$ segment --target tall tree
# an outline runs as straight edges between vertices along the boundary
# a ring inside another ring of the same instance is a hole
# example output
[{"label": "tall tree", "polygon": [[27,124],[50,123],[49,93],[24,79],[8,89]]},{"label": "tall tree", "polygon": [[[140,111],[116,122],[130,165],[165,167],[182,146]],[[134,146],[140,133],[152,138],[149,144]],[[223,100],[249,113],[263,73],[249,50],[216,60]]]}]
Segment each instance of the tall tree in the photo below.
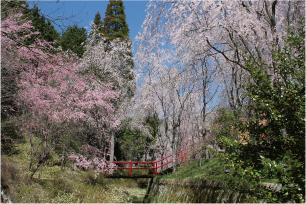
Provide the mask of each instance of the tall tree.
[{"label": "tall tree", "polygon": [[[30,9],[28,3],[25,1],[1,1],[1,16],[2,22],[14,14],[19,13],[23,14],[21,17],[20,22],[26,22],[30,19],[32,21],[31,25],[33,30],[37,31],[40,33],[30,38],[22,38],[27,45],[34,43],[36,38],[43,39],[49,42],[53,42],[59,38],[59,34],[51,23],[44,18],[40,14],[40,10],[36,7]],[[6,119],[8,114],[12,114],[16,108],[14,102],[14,96],[18,89],[16,82],[20,70],[16,69],[12,69],[19,63],[11,61],[5,61],[2,63],[1,74],[1,107],[2,105],[1,119],[2,121]],[[18,35],[22,36],[28,34],[20,29]],[[8,53],[3,53],[3,59],[6,54]],[[5,109],[5,113],[3,112]]]},{"label": "tall tree", "polygon": [[[126,16],[124,10],[125,8],[122,0],[110,0],[105,13],[105,18],[103,19],[103,23],[102,34],[107,45],[106,49],[112,49],[110,42],[116,40],[127,43],[128,48],[128,52],[121,54],[130,56],[130,58],[125,58],[120,57],[122,61],[121,67],[119,67],[121,77],[127,82],[122,87],[118,87],[119,89],[124,90],[124,94],[121,102],[130,100],[129,99],[134,95],[135,89],[134,83],[129,83],[134,81],[133,69],[134,65],[131,47],[132,47],[132,43],[129,37],[129,30],[128,25],[126,21]],[[111,142],[111,154],[110,159],[112,162],[114,155],[115,133],[112,129]],[[120,105],[118,102],[116,105],[119,109]]]},{"label": "tall tree", "polygon": [[[247,85],[247,94],[254,103],[254,106],[249,107],[254,114],[249,118],[247,123],[240,121],[237,126],[241,132],[248,132],[249,134],[243,137],[248,143],[242,142],[238,143],[230,140],[226,137],[222,139],[231,151],[225,155],[227,159],[232,165],[235,174],[240,176],[254,183],[259,182],[261,178],[270,179],[274,175],[282,185],[281,191],[275,192],[259,187],[262,193],[256,195],[267,202],[280,202],[284,203],[290,201],[301,203],[305,203],[305,93],[305,21],[303,17],[302,20],[288,31],[288,36],[283,38],[285,44],[282,49],[270,53],[275,61],[264,63],[250,57],[246,64],[246,68],[252,77]],[[272,69],[276,70],[276,74],[272,77],[264,70],[270,70]],[[266,121],[263,125],[261,121]]]},{"label": "tall tree", "polygon": [[[123,42],[118,39],[106,43],[106,38],[102,37],[100,41],[96,42],[94,38],[95,32],[92,37],[89,39],[90,41],[86,46],[87,49],[81,61],[80,65],[84,73],[84,74],[93,75],[96,79],[96,87],[107,82],[112,83],[112,89],[120,94],[119,100],[112,100],[113,106],[115,106],[116,112],[118,119],[124,119],[124,114],[120,112],[121,108],[119,107],[124,107],[122,104],[124,100],[128,98],[127,93],[125,87],[134,87],[134,82],[129,79],[128,75],[123,75],[120,69],[124,66],[130,66],[126,62],[131,60],[131,56],[127,54],[130,50],[129,45],[125,42]],[[116,127],[115,123],[114,125],[109,125],[108,128],[112,130],[112,132],[110,137],[111,151],[110,153],[113,157],[114,153],[114,148],[115,140],[114,136]],[[102,125],[98,120],[96,125]],[[103,139],[104,145],[108,145],[104,142],[107,140]],[[110,45],[113,49],[107,49]],[[107,133],[104,138],[109,137]],[[100,111],[97,108],[96,111]],[[113,158],[111,156],[111,161]]]},{"label": "tall tree", "polygon": [[[101,19],[101,15],[100,15],[99,11],[98,11],[95,16],[93,23],[96,27],[102,28],[103,23],[102,23]],[[93,29],[94,29],[93,25],[92,28]]]},{"label": "tall tree", "polygon": [[[20,117],[20,126],[30,132],[28,135],[32,146],[32,134],[36,134],[41,139],[40,148],[42,150],[35,160],[37,163],[33,169],[33,150],[31,154],[31,160],[29,170],[32,171],[31,176],[42,166],[61,135],[67,134],[68,124],[83,124],[98,120],[99,125],[101,125],[96,133],[96,138],[101,138],[104,133],[103,124],[115,126],[119,123],[113,115],[114,109],[113,105],[110,101],[116,101],[120,97],[118,93],[112,90],[112,85],[104,83],[96,87],[96,80],[91,76],[84,76],[79,74],[79,68],[75,59],[62,53],[57,53],[53,54],[48,51],[54,49],[51,43],[38,39],[32,44],[29,45],[25,43],[30,37],[37,35],[37,32],[33,32],[34,27],[30,25],[30,21],[24,22],[22,14],[18,13],[13,15],[8,16],[8,18],[1,22],[1,56],[2,54],[1,66],[5,66],[8,74],[17,72],[18,76],[15,80],[19,89],[16,94],[14,100],[17,105],[18,110],[23,110],[28,114],[27,121]],[[73,158],[80,158],[85,159],[92,169],[96,167],[101,170],[105,166],[99,150],[90,147],[90,149],[98,153],[89,157],[77,155]],[[26,35],[17,35],[22,32]]]},{"label": "tall tree", "polygon": [[44,40],[48,42],[52,42],[59,39],[60,35],[60,34],[54,27],[51,23],[51,21],[46,19],[43,15],[40,14],[40,9],[36,6],[33,7],[33,8],[29,10],[25,10],[25,16],[29,16],[27,19],[32,21],[31,25],[35,27],[34,30],[39,32],[38,36],[33,37],[27,42],[32,43],[33,43],[37,37],[38,38]]},{"label": "tall tree", "polygon": [[91,27],[90,38],[94,33],[95,35],[94,37],[95,41],[99,41],[102,36],[101,37],[102,33],[103,23],[101,20],[101,16],[99,10],[95,15],[93,23]]},{"label": "tall tree", "polygon": [[[129,37],[129,30],[128,25],[126,21],[126,16],[124,11],[125,7],[122,0],[110,0],[109,4],[107,5],[107,9],[105,13],[105,17],[103,20],[103,24],[102,33],[104,38],[105,36],[107,44],[108,43],[114,39],[118,39],[123,42],[127,42],[130,50],[127,54],[131,56],[132,57],[132,49],[131,51],[132,46],[132,42]],[[123,77],[129,77],[126,79],[130,81],[135,79],[134,78],[134,77],[131,70],[133,69],[134,65],[134,63],[133,58],[130,58],[130,60],[126,61],[120,69]],[[135,87],[126,87],[127,91],[130,96],[129,95],[130,98],[133,94]],[[111,50],[111,47],[107,47],[110,48]]]},{"label": "tall tree", "polygon": [[126,21],[126,16],[124,10],[125,8],[122,0],[110,0],[109,4],[107,5],[107,9],[105,13],[105,17],[103,20],[103,25],[104,25],[103,29],[103,33],[107,39],[108,40],[110,41],[114,39],[119,38],[122,40],[129,40],[129,30],[128,25]]},{"label": "tall tree", "polygon": [[85,51],[85,42],[87,38],[86,28],[81,28],[76,25],[72,25],[74,26],[68,26],[66,30],[64,31],[63,32],[60,39],[58,43],[62,48],[65,51],[69,49],[73,52],[74,52],[80,59]]},{"label": "tall tree", "polygon": [[[244,99],[242,95],[243,86],[248,76],[243,70],[245,67],[245,54],[256,57],[261,61],[272,61],[271,56],[266,55],[272,48],[270,42],[272,42],[279,46],[283,44],[282,35],[287,33],[283,32],[288,26],[296,21],[296,16],[301,15],[305,15],[300,8],[304,8],[304,3],[301,1],[288,2],[270,1],[258,1],[254,2],[246,1],[200,1],[192,2],[184,0],[176,1],[150,2],[148,9],[150,13],[144,22],[143,27],[143,31],[139,37],[140,41],[137,53],[142,54],[141,58],[144,63],[148,55],[163,44],[168,43],[176,47],[176,52],[185,56],[177,55],[177,61],[183,61],[187,62],[199,57],[205,58],[209,58],[219,64],[222,72],[226,76],[232,76],[224,81],[226,84],[222,86],[226,93],[229,100],[229,105],[235,109],[238,117],[241,107],[248,105],[249,100]],[[273,71],[269,74],[274,75]]]},{"label": "tall tree", "polygon": [[[301,1],[267,1],[263,0],[255,1],[195,1],[181,0],[175,1],[167,0],[165,1],[152,1],[147,5],[149,13],[143,24],[143,29],[139,37],[139,43],[135,61],[140,69],[139,73],[143,73],[140,81],[145,81],[151,66],[155,66],[152,59],[153,53],[157,62],[168,61],[163,66],[170,71],[172,64],[183,65],[178,68],[183,78],[191,74],[189,65],[195,65],[195,74],[190,75],[190,79],[197,87],[196,91],[201,94],[200,104],[202,108],[203,121],[206,121],[206,114],[211,106],[215,105],[213,98],[216,89],[212,85],[211,81],[218,82],[226,95],[228,103],[238,118],[242,108],[253,102],[245,97],[245,83],[250,75],[246,69],[246,60],[249,56],[261,62],[273,62],[274,56],[267,54],[274,50],[280,49],[284,43],[282,36],[288,34],[284,31],[292,24],[296,24],[297,16],[305,16],[303,11],[305,4]],[[158,52],[162,49],[171,47],[174,54],[170,57],[166,53],[158,56]],[[267,69],[264,71],[274,79],[277,73],[277,69]],[[164,86],[164,93],[170,93],[172,86]],[[210,100],[211,104],[205,104]]]}]

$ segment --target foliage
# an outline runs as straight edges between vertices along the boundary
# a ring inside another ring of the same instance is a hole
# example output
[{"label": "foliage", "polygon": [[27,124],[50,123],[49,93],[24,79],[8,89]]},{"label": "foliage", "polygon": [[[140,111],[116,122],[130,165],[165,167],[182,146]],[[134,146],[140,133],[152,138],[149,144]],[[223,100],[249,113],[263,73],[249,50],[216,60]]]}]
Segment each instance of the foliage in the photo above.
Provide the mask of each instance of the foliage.
[{"label": "foliage", "polygon": [[[27,37],[25,36],[29,34],[28,31],[20,29],[21,30],[15,31],[19,35],[19,39],[17,43],[21,43],[20,45],[29,45],[34,43],[35,39],[39,38],[39,39],[48,41],[49,42],[55,42],[59,37],[59,33],[55,29],[53,25],[42,15],[37,7],[30,9],[28,3],[25,1],[1,1],[1,11],[2,21],[1,26],[4,26],[5,21],[13,15],[17,13],[23,13],[19,20],[21,24],[25,25],[26,22],[31,22],[31,32],[36,34]],[[16,104],[14,100],[18,90],[17,81],[21,70],[16,67],[17,64],[21,64],[25,62],[24,60],[14,61],[10,61],[2,60],[1,65],[1,91],[2,95],[1,100],[1,121],[4,122],[8,117],[13,115],[20,114],[17,110]],[[1,52],[3,59],[7,59],[10,52],[3,51],[5,52]],[[3,30],[2,34],[8,34],[4,37],[9,37],[11,33],[7,33]],[[48,49],[44,51],[53,52],[54,50]],[[7,45],[1,44],[3,50]],[[35,33],[36,30],[40,33]]]},{"label": "foliage", "polygon": [[20,12],[25,10],[23,9],[22,5],[27,5],[27,2],[25,0],[15,1],[10,1],[4,0],[6,1],[1,1],[1,19],[4,19],[8,17],[6,16],[8,16],[13,12],[18,12],[16,11]]},{"label": "foliage", "polygon": [[221,142],[220,139],[222,137],[230,138],[232,140],[238,139],[237,136],[237,132],[233,127],[235,119],[235,118],[234,114],[230,113],[226,108],[222,108],[217,111],[217,116],[213,123],[211,127],[212,133],[216,139],[217,143],[218,141],[218,146],[222,149],[224,149],[225,148],[224,143]]},{"label": "foliage", "polygon": [[[280,192],[274,193],[261,189],[265,193],[256,195],[270,202],[285,202],[294,200],[296,202],[305,202],[305,128],[304,124],[305,114],[305,46],[305,30],[303,19],[298,25],[288,30],[288,36],[284,38],[285,46],[278,50],[272,50],[273,63],[262,63],[254,58],[250,58],[247,62],[246,68],[250,73],[251,79],[247,87],[247,94],[254,103],[254,106],[249,107],[253,113],[253,117],[249,119],[247,123],[243,122],[237,123],[236,127],[243,131],[249,132],[249,138],[246,139],[248,143],[236,143],[228,138],[224,137],[223,142],[234,152],[225,154],[227,159],[235,169],[235,174],[240,176],[254,183],[258,182],[262,178],[268,178],[274,176],[278,178],[283,187]],[[265,125],[260,121],[266,121]],[[275,73],[270,71],[275,69]]]},{"label": "foliage", "polygon": [[[195,161],[197,160],[191,161],[187,161],[186,163],[182,163],[176,172],[170,173],[163,175],[158,175],[158,178],[167,179],[186,180],[195,181],[200,179],[202,180],[217,181],[221,182],[228,183],[230,188],[234,189],[238,185],[246,187],[246,186],[251,187],[247,179],[239,177],[240,176],[235,176],[233,172],[234,168],[228,168],[223,158],[217,157],[218,158],[204,159],[200,161]],[[230,173],[228,174],[225,173],[225,170],[230,170]]]},{"label": "foliage", "polygon": [[36,38],[38,38],[42,40],[44,40],[48,42],[53,42],[59,40],[60,36],[60,34],[51,23],[51,21],[45,18],[41,13],[37,6],[34,6],[34,8],[28,10],[24,10],[24,15],[28,17],[27,20],[31,20],[31,25],[34,26],[34,31],[38,31],[39,33],[40,34],[31,37],[27,42],[29,44],[35,43],[34,42]]},{"label": "foliage", "polygon": [[[42,140],[38,147],[41,151],[40,155],[36,155],[39,159],[37,165],[33,170],[32,176],[40,165],[42,166],[58,140],[63,136],[69,133],[69,127],[72,125],[78,126],[78,130],[81,131],[83,125],[92,121],[97,117],[102,127],[96,130],[95,136],[98,141],[105,132],[104,124],[111,123],[114,128],[118,123],[113,114],[114,108],[110,101],[115,102],[118,98],[119,94],[111,89],[113,88],[112,84],[105,83],[95,86],[96,82],[94,76],[81,76],[79,73],[79,67],[75,58],[64,53],[53,54],[49,51],[54,50],[52,43],[36,38],[34,43],[28,45],[26,41],[35,35],[39,34],[37,31],[33,32],[34,27],[31,25],[31,21],[23,22],[22,18],[23,14],[18,13],[8,16],[5,20],[1,22],[1,42],[2,46],[1,53],[3,57],[1,64],[5,65],[8,70],[8,73],[16,71],[18,74],[15,80],[18,87],[18,91],[14,98],[15,103],[22,110],[25,117],[21,117],[19,121],[22,128],[19,130],[24,133],[23,128],[31,132],[27,135],[32,139],[33,135],[41,138]],[[32,164],[33,154],[31,154],[31,160],[29,170]],[[24,35],[17,35],[22,31]]]},{"label": "foliage", "polygon": [[18,133],[17,135],[18,129],[14,123],[6,121],[1,123],[1,154],[5,154],[8,155],[16,153],[16,141],[14,140],[20,140],[23,138],[18,136],[20,135]]},{"label": "foliage", "polygon": [[102,28],[103,24],[101,20],[101,16],[99,12],[99,10],[95,15],[92,27],[91,29],[95,31],[97,33],[101,33]]},{"label": "foliage", "polygon": [[[92,22],[96,25],[95,26],[100,28],[101,26],[102,28],[101,14],[100,16],[99,10],[95,15],[94,21]],[[92,29],[94,29],[93,26]]]},{"label": "foliage", "polygon": [[2,155],[1,160],[1,184],[7,184],[10,188],[10,193],[14,203],[56,203],[60,202],[67,203],[94,203],[129,202],[134,198],[135,200],[139,199],[145,193],[145,189],[137,189],[138,182],[130,179],[106,179],[102,176],[104,175],[98,176],[92,171],[81,171],[83,170],[72,171],[70,167],[66,168],[62,171],[59,165],[48,164],[44,167],[45,171],[41,179],[38,179],[36,174],[32,180],[28,180],[28,172],[23,169],[27,169],[28,161],[26,158],[30,151],[29,143],[17,143],[16,148],[19,150],[18,153],[10,156]]},{"label": "foliage", "polygon": [[148,151],[150,142],[150,138],[147,136],[142,135],[141,132],[137,131],[126,128],[126,129],[121,130],[117,135],[118,141],[120,145],[120,147],[121,151],[125,154],[122,155],[124,160],[127,161],[131,160],[132,161],[141,161],[145,155],[148,155]]},{"label": "foliage", "polygon": [[[167,140],[170,134],[175,132],[175,139],[181,135],[189,135],[203,131],[205,136],[210,136],[206,133],[215,117],[215,110],[221,107],[229,107],[237,120],[244,113],[244,108],[254,104],[245,93],[247,80],[251,77],[246,67],[248,56],[256,57],[257,62],[272,64],[273,60],[271,50],[281,48],[284,43],[282,36],[286,35],[286,29],[291,25],[296,25],[298,16],[304,16],[305,1],[267,1],[263,0],[253,1],[195,1],[181,0],[175,1],[167,0],[163,1],[149,1],[147,8],[147,16],[143,23],[141,31],[137,37],[139,43],[135,57],[138,69],[140,86],[137,107],[150,109],[155,109],[164,121],[160,129],[161,138],[159,145],[164,144],[167,148],[171,147],[171,141]],[[182,111],[181,122],[174,124],[180,108]],[[206,141],[211,145],[215,145],[214,140]],[[181,84],[181,89],[176,90],[176,84]],[[190,94],[191,101],[184,99]],[[173,97],[181,94],[185,97]],[[176,133],[176,125],[180,131]],[[272,43],[278,44],[273,48]],[[231,129],[229,124],[226,129]],[[177,145],[181,142],[179,138]],[[274,69],[269,71],[273,73]],[[138,108],[136,112],[140,112]]]},{"label": "foliage", "polygon": [[87,40],[87,36],[86,29],[82,27],[83,28],[80,28],[76,25],[72,25],[74,26],[68,26],[63,32],[59,41],[58,40],[58,45],[61,46],[62,50],[65,51],[69,49],[70,50],[74,53],[80,58],[82,57],[85,51],[85,41]]},{"label": "foliage", "polygon": [[[140,161],[142,160],[147,161],[149,157],[153,160],[155,156],[152,151],[152,146],[155,144],[158,130],[159,120],[156,114],[148,117],[144,124],[149,131],[149,135],[136,129],[133,130],[129,127],[122,128],[117,134],[118,143],[121,151],[123,155],[116,155],[116,157],[119,161],[119,157],[120,158],[126,161]],[[127,124],[132,120],[128,119]]]},{"label": "foliage", "polygon": [[129,30],[128,25],[126,21],[126,16],[124,10],[125,8],[123,4],[123,1],[121,0],[112,1],[110,0],[105,13],[105,17],[103,20],[103,35],[108,39],[106,40],[111,41],[117,38],[120,38],[120,40],[124,41],[129,39]]}]

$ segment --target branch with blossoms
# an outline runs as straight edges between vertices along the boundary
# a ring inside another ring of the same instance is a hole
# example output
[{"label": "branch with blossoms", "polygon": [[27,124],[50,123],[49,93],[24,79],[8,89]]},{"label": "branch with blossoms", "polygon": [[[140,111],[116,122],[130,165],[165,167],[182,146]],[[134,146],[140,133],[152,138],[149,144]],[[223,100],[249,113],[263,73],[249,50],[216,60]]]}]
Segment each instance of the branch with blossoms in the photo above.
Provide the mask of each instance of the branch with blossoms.
[{"label": "branch with blossoms", "polygon": [[[15,102],[20,109],[27,113],[27,117],[23,117],[20,121],[20,125],[30,132],[29,136],[32,141],[32,133],[42,139],[40,145],[43,150],[41,155],[37,155],[39,158],[39,162],[33,170],[32,176],[39,167],[43,165],[49,152],[53,150],[55,143],[51,142],[59,139],[60,135],[65,135],[71,125],[85,127],[86,124],[98,122],[99,126],[96,130],[96,134],[97,140],[101,140],[105,133],[105,127],[112,125],[115,127],[120,124],[114,115],[114,107],[113,102],[119,100],[119,93],[113,89],[113,85],[105,83],[97,85],[97,82],[93,75],[81,76],[77,59],[64,53],[51,54],[47,51],[53,49],[52,44],[44,41],[36,39],[32,45],[27,46],[22,43],[29,37],[37,35],[37,32],[32,32],[31,21],[21,23],[22,14],[17,14],[7,18],[1,25],[1,41],[2,45],[1,54],[5,56],[3,64],[8,65],[7,68],[9,73],[16,70],[16,73],[20,73],[15,79],[17,84],[18,90],[16,95]],[[98,161],[102,161],[101,155],[96,154],[96,158],[93,158],[94,166],[98,170],[103,167],[98,165]],[[26,36],[19,35],[20,32],[26,34]],[[31,155],[32,162],[34,152]],[[11,64],[15,66],[8,66]]]}]

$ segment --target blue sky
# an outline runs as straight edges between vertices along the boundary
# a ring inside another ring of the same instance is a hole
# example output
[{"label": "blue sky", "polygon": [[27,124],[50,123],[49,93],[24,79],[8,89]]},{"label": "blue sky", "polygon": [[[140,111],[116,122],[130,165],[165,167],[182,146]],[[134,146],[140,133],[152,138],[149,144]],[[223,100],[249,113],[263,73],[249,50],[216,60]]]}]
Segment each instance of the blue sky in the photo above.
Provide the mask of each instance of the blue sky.
[{"label": "blue sky", "polygon": [[[38,2],[38,7],[42,13],[49,16],[53,18],[62,17],[68,17],[75,16],[69,20],[61,22],[62,21],[54,21],[60,25],[66,25],[66,26],[74,24],[75,21],[79,27],[85,27],[89,32],[91,25],[90,27],[90,22],[93,21],[95,14],[99,11],[103,20],[106,9],[109,0],[97,1],[77,1],[61,0],[57,3],[56,0],[50,1],[42,0]],[[128,23],[130,31],[130,38],[134,43],[134,39],[140,30],[146,15],[145,8],[148,1],[124,1],[124,3],[127,23]],[[38,1],[28,1],[30,6]],[[61,32],[63,31],[59,27],[55,25],[56,29]],[[136,51],[134,46],[133,55],[134,55]]]}]

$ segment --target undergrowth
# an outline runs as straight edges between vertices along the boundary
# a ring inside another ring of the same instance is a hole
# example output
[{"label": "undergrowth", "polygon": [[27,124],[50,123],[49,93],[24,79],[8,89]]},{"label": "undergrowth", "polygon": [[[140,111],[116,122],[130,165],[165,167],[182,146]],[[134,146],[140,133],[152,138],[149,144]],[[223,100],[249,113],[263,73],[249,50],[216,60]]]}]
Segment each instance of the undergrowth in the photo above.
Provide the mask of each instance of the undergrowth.
[{"label": "undergrowth", "polygon": [[[188,161],[184,163],[183,163],[178,167],[176,172],[171,173],[164,175],[158,175],[158,178],[169,179],[182,179],[195,180],[199,179],[206,180],[214,180],[228,182],[239,183],[243,183],[248,181],[238,177],[234,176],[233,173],[233,169],[228,168],[222,158],[211,158],[209,159],[203,159],[202,161],[198,160]],[[264,179],[260,181],[262,182],[275,183],[278,183],[278,179]],[[229,170],[229,174],[226,173],[225,170]]]},{"label": "undergrowth", "polygon": [[61,172],[60,162],[58,162],[60,158],[55,154],[51,155],[45,166],[43,167],[42,178],[38,179],[39,171],[34,175],[33,179],[30,180],[28,168],[30,156],[30,146],[28,142],[23,142],[16,145],[17,153],[9,156],[2,154],[1,159],[1,185],[7,184],[10,188],[10,192],[13,202],[18,203],[110,203],[133,202],[140,202],[142,194],[145,194],[145,189],[138,188],[148,180],[118,179],[110,179],[104,178],[104,175],[96,175],[95,172],[78,170],[74,171],[71,165],[68,164]]}]

